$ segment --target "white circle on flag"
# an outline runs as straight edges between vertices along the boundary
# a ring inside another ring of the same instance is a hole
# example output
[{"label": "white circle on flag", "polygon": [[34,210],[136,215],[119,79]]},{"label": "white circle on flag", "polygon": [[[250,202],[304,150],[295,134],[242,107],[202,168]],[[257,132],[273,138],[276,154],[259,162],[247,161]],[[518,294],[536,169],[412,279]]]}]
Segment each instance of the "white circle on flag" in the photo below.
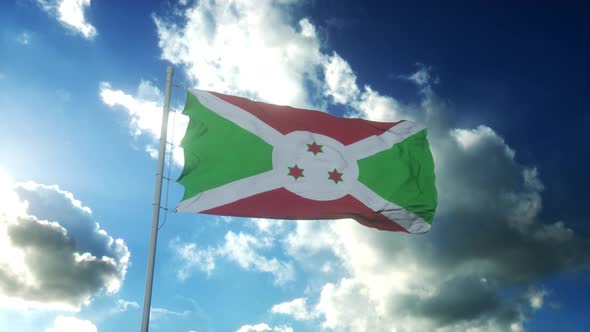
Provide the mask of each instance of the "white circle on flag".
[{"label": "white circle on flag", "polygon": [[[357,181],[359,172],[357,162],[354,156],[348,154],[345,146],[336,140],[324,135],[301,131],[296,131],[286,135],[274,145],[272,158],[274,170],[279,178],[283,179],[284,188],[296,194],[305,198],[324,201],[337,199],[349,193],[352,184]],[[304,176],[297,176],[300,168]],[[335,179],[330,179],[330,171]]]}]

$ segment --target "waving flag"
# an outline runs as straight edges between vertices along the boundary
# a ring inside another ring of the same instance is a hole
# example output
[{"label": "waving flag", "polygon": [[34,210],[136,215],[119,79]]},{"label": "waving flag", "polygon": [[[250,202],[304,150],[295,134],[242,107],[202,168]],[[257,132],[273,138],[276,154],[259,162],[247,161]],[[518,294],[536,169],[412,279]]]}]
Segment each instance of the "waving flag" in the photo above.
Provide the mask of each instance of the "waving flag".
[{"label": "waving flag", "polygon": [[189,116],[190,120],[182,145],[185,157],[184,169],[178,181],[185,187],[184,197],[175,210],[182,212],[194,212],[219,215],[284,219],[329,219],[352,218],[366,226],[383,230],[422,233],[430,229],[437,203],[433,162],[424,127],[409,121],[383,123],[358,119],[338,118],[322,112],[256,102],[244,98],[199,90],[189,89],[184,113]]}]

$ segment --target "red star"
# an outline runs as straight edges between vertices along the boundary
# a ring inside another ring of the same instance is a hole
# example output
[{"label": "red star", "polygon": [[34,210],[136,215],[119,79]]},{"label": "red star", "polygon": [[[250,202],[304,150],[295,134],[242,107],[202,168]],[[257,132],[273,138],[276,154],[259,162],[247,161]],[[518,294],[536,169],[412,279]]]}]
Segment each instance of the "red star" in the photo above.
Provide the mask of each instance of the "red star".
[{"label": "red star", "polygon": [[288,176],[293,176],[296,181],[299,177],[304,177],[303,172],[304,170],[298,167],[298,165],[293,166],[295,167],[288,167],[289,171]]},{"label": "red star", "polygon": [[307,152],[308,151],[311,152],[315,155],[319,154],[317,153],[323,152],[322,149],[323,145],[319,145],[315,142],[311,143],[313,144],[307,144],[308,148]]},{"label": "red star", "polygon": [[342,178],[343,173],[339,173],[336,169],[332,170],[334,171],[328,172],[329,176],[328,179],[334,181],[334,183],[342,182],[343,181]]}]

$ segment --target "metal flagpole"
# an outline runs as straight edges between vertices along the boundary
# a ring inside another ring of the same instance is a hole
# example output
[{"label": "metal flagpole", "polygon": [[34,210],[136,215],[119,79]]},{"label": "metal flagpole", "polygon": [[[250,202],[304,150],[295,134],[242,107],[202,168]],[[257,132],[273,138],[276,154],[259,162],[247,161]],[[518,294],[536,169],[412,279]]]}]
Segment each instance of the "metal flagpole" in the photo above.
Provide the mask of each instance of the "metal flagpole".
[{"label": "metal flagpole", "polygon": [[158,229],[160,210],[161,197],[163,173],[167,140],[167,129],[173,70],[173,66],[168,66],[167,69],[165,95],[163,111],[158,161],[157,168],[155,193],[152,214],[152,222],[148,256],[146,278],[143,309],[142,323],[141,332],[148,332],[150,314],[153,279]]}]

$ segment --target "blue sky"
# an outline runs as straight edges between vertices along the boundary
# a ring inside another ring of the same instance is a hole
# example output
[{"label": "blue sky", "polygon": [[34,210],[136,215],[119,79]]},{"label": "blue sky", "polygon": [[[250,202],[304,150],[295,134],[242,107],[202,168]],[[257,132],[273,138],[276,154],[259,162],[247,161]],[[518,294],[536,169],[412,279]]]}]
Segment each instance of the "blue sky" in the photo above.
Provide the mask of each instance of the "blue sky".
[{"label": "blue sky", "polygon": [[[578,1],[564,5],[553,2],[515,2],[423,1],[407,4],[373,1],[299,1],[295,0],[132,2],[76,0],[13,0],[0,3],[0,156],[0,331],[122,331],[139,330],[156,163],[152,153],[158,139],[166,66],[174,65],[173,110],[181,111],[187,85],[274,103],[318,109],[340,116],[356,116],[379,121],[409,119],[427,125],[436,167],[439,206],[431,233],[417,236],[375,231],[351,221],[272,221],[170,213],[159,234],[151,325],[152,331],[556,331],[584,331],[590,309],[590,230],[584,210],[590,158],[583,148],[590,122],[587,99],[587,6]],[[175,144],[181,139],[187,119],[178,113],[170,119]],[[181,172],[182,152],[175,148],[170,170],[173,180]],[[171,208],[180,200],[183,188],[172,181],[168,197]]]}]

